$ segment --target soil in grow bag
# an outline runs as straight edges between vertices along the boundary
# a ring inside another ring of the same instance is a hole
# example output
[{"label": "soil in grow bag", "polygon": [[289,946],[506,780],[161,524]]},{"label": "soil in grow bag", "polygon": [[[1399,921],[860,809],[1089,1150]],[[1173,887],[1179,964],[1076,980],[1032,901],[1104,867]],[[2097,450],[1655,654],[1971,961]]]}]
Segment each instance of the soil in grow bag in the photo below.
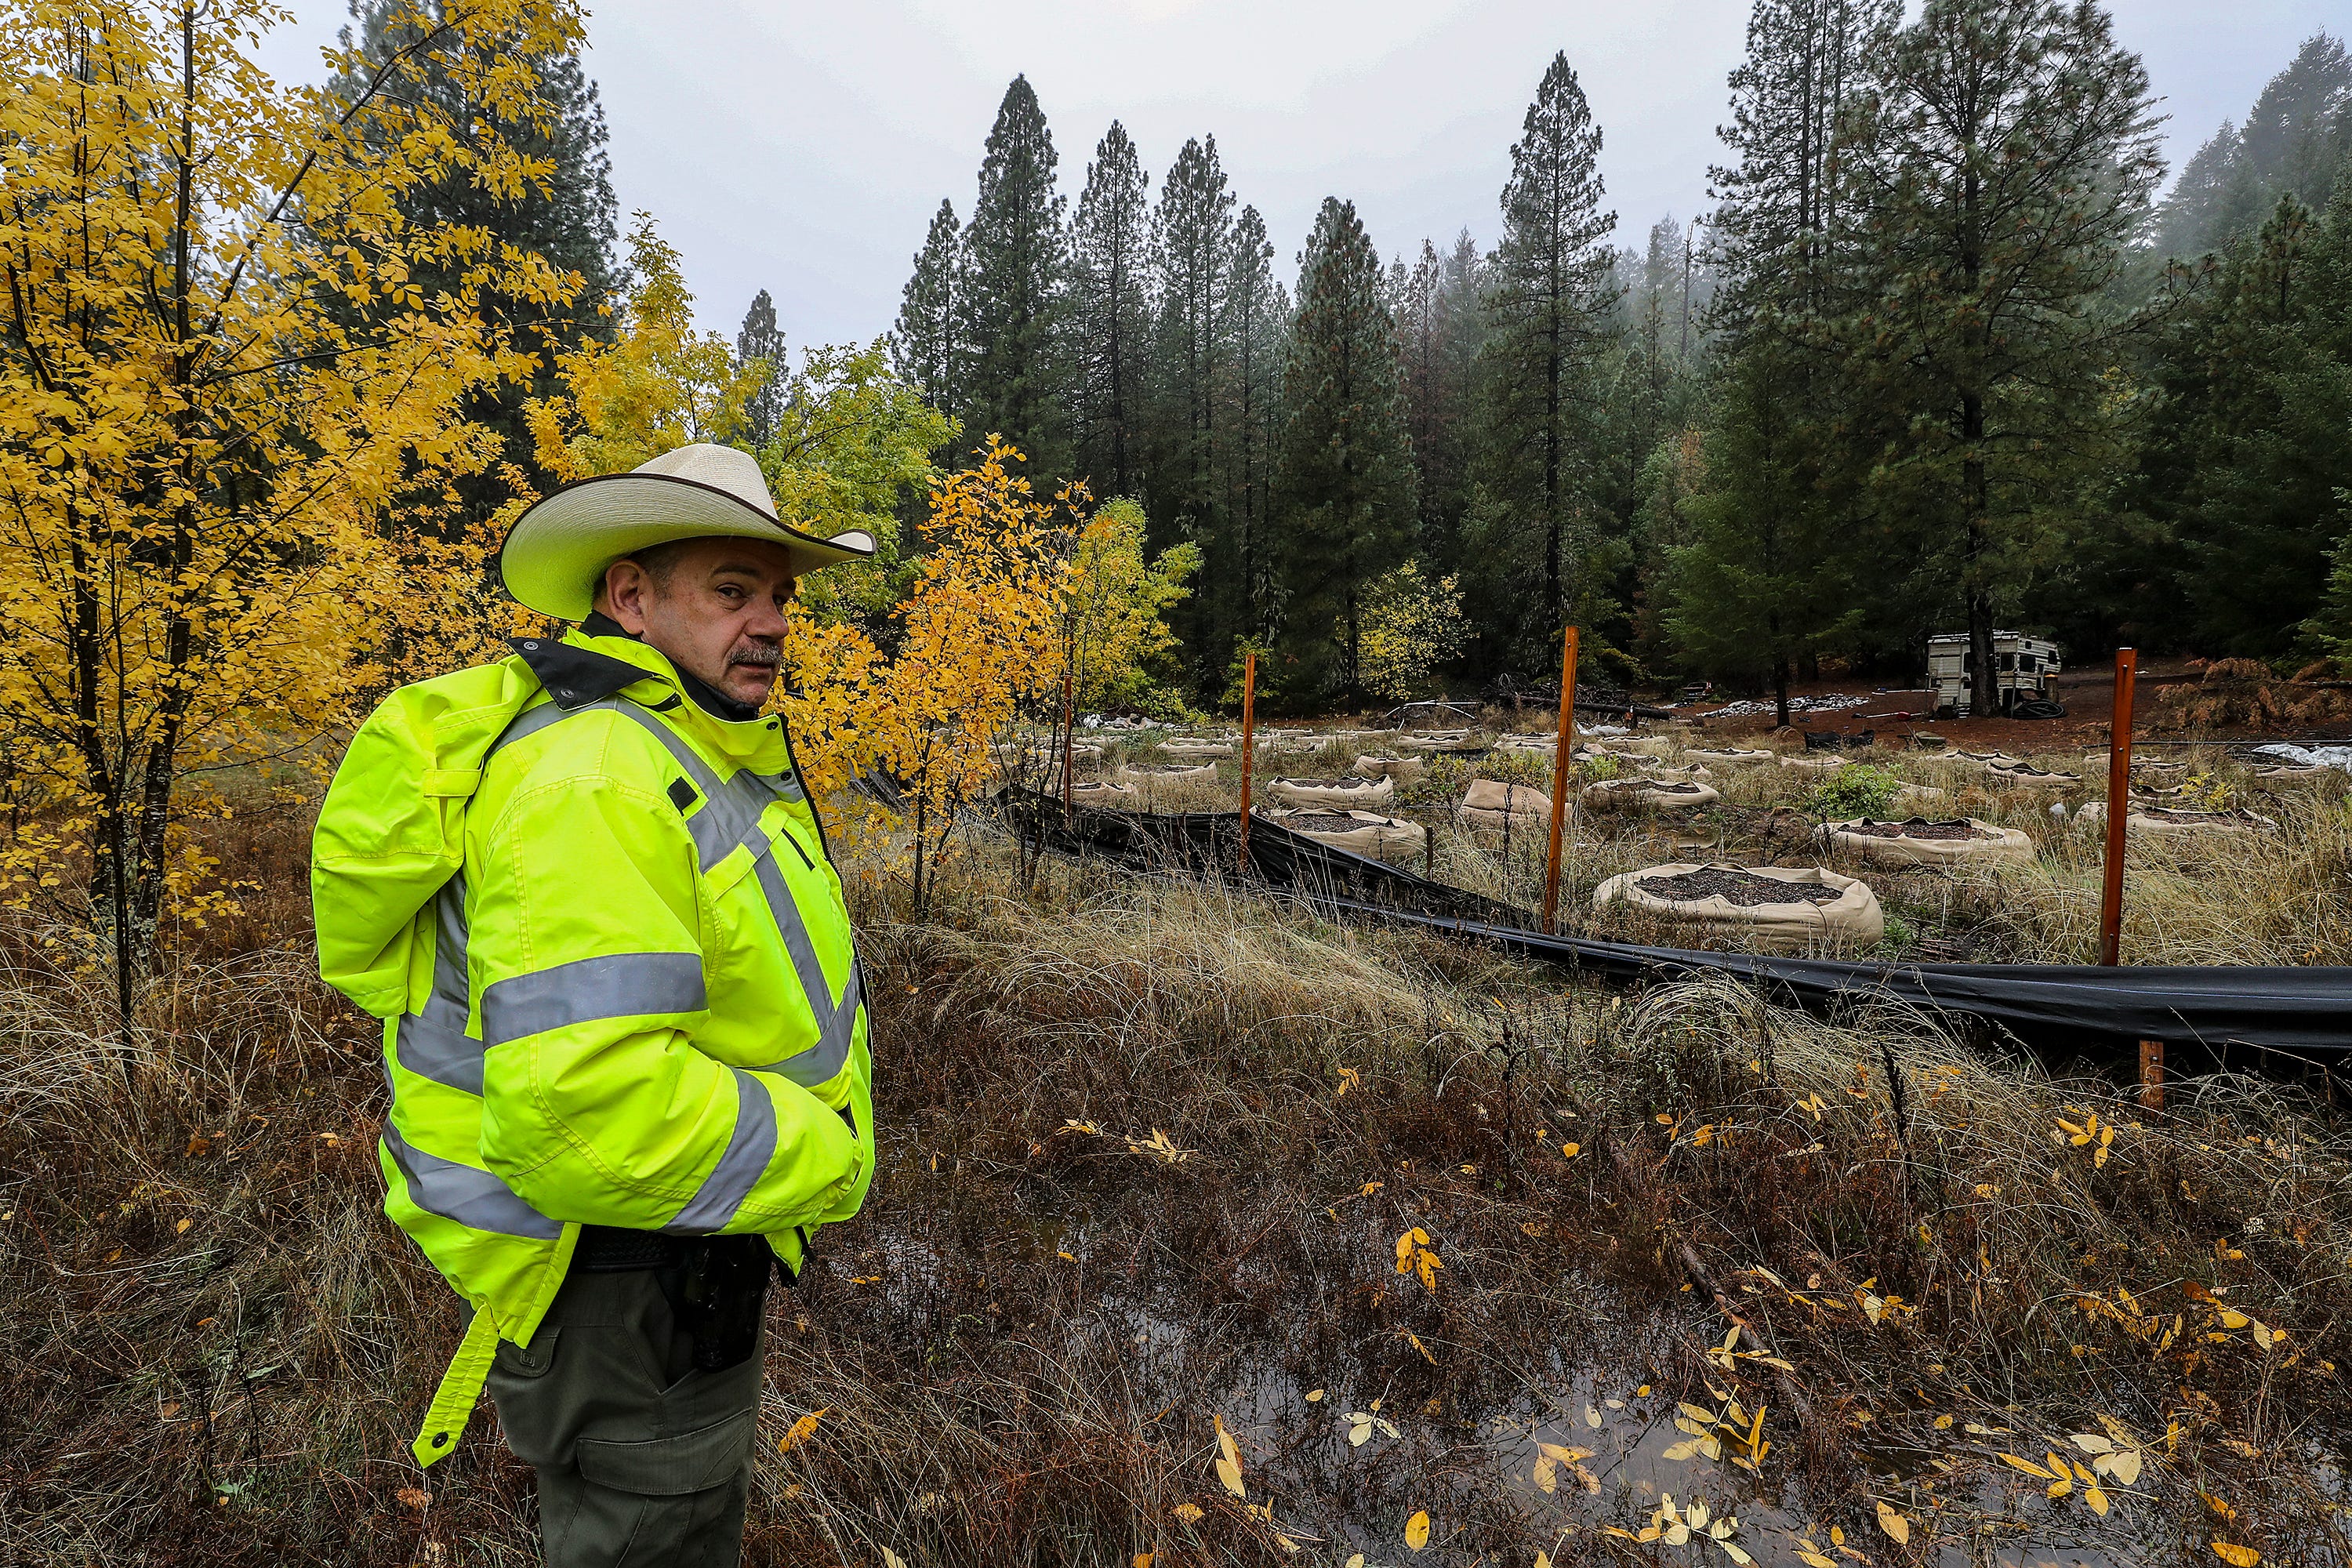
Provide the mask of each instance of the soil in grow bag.
[{"label": "soil in grow bag", "polygon": [[1816,884],[1789,882],[1757,876],[1745,871],[1709,867],[1675,876],[1641,879],[1636,884],[1643,892],[1674,902],[1693,902],[1717,896],[1738,907],[1748,908],[1777,903],[1803,902],[1826,905],[1842,898],[1843,889]]}]

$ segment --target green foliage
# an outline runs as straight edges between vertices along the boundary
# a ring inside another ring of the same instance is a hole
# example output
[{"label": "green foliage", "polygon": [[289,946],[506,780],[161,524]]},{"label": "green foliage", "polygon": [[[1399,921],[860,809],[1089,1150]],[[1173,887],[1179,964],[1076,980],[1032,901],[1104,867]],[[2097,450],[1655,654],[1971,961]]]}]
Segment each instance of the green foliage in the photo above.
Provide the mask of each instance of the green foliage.
[{"label": "green foliage", "polygon": [[985,147],[972,217],[961,242],[963,268],[955,287],[961,369],[955,414],[970,432],[999,432],[1025,457],[1034,483],[1069,473],[1066,416],[1066,240],[1062,219],[1067,200],[1055,190],[1057,153],[1034,90],[1023,76],[1009,85]]},{"label": "green foliage", "polygon": [[1905,781],[1885,768],[1871,763],[1851,763],[1834,772],[1813,787],[1808,796],[1808,812],[1824,821],[1883,816],[1905,785]]},{"label": "green foliage", "polygon": [[2179,578],[2198,647],[2215,654],[2269,658],[2290,651],[2305,621],[2320,616],[2303,635],[2324,648],[2331,645],[2322,606],[2330,589],[2331,555],[2352,517],[2338,492],[2352,483],[2352,189],[2318,216],[2286,196],[2257,233],[2233,244],[2167,327],[2141,431],[2140,502],[2178,541]]},{"label": "green foliage", "polygon": [[873,560],[839,566],[807,578],[803,590],[809,608],[821,616],[852,616],[876,630],[905,594],[914,565],[904,548],[896,511],[907,500],[922,496],[933,474],[932,453],[954,442],[959,426],[891,372],[887,339],[864,346],[825,346],[806,350],[797,369],[789,366],[779,333],[775,339],[773,435],[756,453],[782,515],[820,538],[859,528],[874,535],[877,548]]},{"label": "green foliage", "polygon": [[1075,677],[1075,699],[1079,712],[1132,710],[1157,713],[1171,705],[1161,689],[1176,639],[1166,615],[1189,595],[1189,581],[1199,569],[1200,550],[1191,542],[1176,545],[1146,563],[1144,510],[1131,499],[1116,498],[1104,503],[1078,535],[1063,606],[1065,647]]},{"label": "green foliage", "polygon": [[1287,405],[1276,482],[1277,524],[1274,544],[1288,595],[1279,645],[1295,675],[1286,677],[1285,689],[1299,699],[1358,700],[1363,689],[1362,639],[1368,587],[1404,558],[1413,521],[1414,477],[1403,426],[1392,325],[1383,296],[1380,260],[1350,203],[1326,198],[1304,254],[1298,309],[1284,379]]},{"label": "green foliage", "polygon": [[1609,599],[1605,582],[1616,563],[1595,560],[1602,546],[1587,498],[1595,450],[1592,409],[1601,402],[1596,367],[1614,328],[1609,314],[1616,297],[1607,244],[1616,216],[1601,209],[1602,183],[1596,164],[1602,137],[1564,52],[1552,59],[1527,111],[1502,198],[1503,237],[1489,264],[1486,291],[1487,337],[1481,353],[1482,441],[1475,473],[1486,496],[1472,543],[1483,580],[1498,591],[1480,595],[1507,623],[1500,628],[1517,661],[1538,669],[1570,618],[1588,623]]},{"label": "green foliage", "polygon": [[1071,226],[1070,316],[1076,338],[1075,420],[1079,475],[1110,495],[1131,495],[1142,465],[1143,406],[1150,331],[1150,298],[1147,289],[1148,242],[1147,184],[1133,142],[1116,120],[1097,147]]}]

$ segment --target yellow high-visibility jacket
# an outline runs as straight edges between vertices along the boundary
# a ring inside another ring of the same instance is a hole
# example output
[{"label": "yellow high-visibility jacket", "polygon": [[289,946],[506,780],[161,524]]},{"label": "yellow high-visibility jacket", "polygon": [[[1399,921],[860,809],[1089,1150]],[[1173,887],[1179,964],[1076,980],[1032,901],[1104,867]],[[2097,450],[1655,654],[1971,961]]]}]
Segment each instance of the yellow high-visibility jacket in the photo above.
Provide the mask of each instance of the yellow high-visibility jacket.
[{"label": "yellow high-visibility jacket", "polygon": [[665,656],[637,641],[573,635],[515,642],[516,657],[400,689],[358,731],[324,802],[314,842],[313,896],[323,974],[384,1023],[384,1067],[393,1095],[380,1149],[388,1212],[477,1312],[415,1447],[426,1465],[455,1448],[499,1338],[528,1345],[563,1277],[583,1223],[696,1235],[760,1234],[796,1269],[811,1227],[854,1215],[872,1177],[871,1068],[861,976],[841,889],[780,718],[719,721],[688,699]]}]

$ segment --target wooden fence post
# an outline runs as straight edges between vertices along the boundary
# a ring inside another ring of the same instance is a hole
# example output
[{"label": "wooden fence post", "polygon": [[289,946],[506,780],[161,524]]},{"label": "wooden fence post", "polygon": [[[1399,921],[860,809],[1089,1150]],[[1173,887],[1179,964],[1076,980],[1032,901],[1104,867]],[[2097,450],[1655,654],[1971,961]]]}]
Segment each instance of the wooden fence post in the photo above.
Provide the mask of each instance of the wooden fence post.
[{"label": "wooden fence post", "polygon": [[2105,852],[2101,912],[2099,963],[2107,966],[2118,965],[2126,827],[2129,806],[2129,778],[2132,716],[2136,669],[2136,649],[2125,647],[2116,651],[2105,822]]},{"label": "wooden fence post", "polygon": [[1560,699],[1555,752],[1548,859],[1542,913],[1542,928],[1548,934],[1554,930],[1562,854],[1567,793],[1573,765],[1574,731],[1573,714],[1580,629],[1572,625],[1565,632]]}]

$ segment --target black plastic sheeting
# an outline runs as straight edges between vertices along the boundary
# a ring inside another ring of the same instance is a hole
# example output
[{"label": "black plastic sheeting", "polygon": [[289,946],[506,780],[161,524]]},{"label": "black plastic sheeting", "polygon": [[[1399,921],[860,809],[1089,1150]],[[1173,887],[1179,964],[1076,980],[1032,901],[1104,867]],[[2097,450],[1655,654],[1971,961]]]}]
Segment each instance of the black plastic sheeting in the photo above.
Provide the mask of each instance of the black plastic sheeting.
[{"label": "black plastic sheeting", "polygon": [[[1254,817],[1248,841],[1251,876],[1337,912],[1415,927],[1622,982],[1723,973],[1816,1012],[1882,999],[1978,1018],[2029,1042],[2153,1039],[2221,1052],[2230,1046],[2327,1057],[2352,1050],[2352,967],[2000,965],[1870,963],[1693,951],[1552,935],[1528,928],[1528,912],[1313,840]],[[1112,858],[1142,869],[1234,875],[1239,868],[1238,813],[1152,816],[1080,808],[1067,814],[1058,799],[1024,789],[998,797],[1013,832],[1059,852]]]}]

